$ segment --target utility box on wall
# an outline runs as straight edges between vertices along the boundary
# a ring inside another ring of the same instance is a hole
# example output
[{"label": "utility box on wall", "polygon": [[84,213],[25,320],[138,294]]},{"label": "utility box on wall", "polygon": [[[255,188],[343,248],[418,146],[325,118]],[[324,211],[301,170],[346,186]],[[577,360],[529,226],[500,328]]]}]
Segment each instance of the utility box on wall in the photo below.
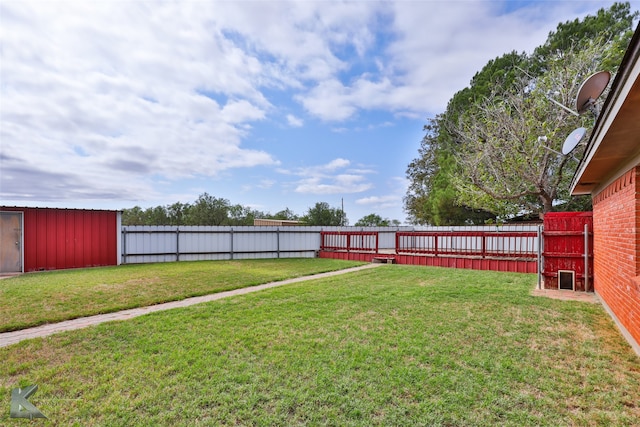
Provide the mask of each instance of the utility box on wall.
[{"label": "utility box on wall", "polygon": [[544,289],[555,289],[593,292],[593,217],[592,212],[553,212],[545,214],[543,235],[544,243],[542,276],[544,277]]},{"label": "utility box on wall", "polygon": [[16,273],[34,271],[116,265],[120,262],[121,222],[121,215],[118,211],[16,207],[0,207],[1,218],[0,238],[2,246],[0,265],[0,273]]}]

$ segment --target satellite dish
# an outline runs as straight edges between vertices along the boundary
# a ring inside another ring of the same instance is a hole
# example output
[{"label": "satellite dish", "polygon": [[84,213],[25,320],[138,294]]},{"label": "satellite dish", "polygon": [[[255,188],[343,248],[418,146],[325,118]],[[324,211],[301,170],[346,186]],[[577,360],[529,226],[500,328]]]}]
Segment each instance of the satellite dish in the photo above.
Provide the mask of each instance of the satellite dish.
[{"label": "satellite dish", "polygon": [[608,84],[611,77],[611,74],[607,71],[601,71],[592,75],[585,80],[580,87],[578,93],[576,100],[576,109],[579,114],[583,114],[588,111],[594,112],[594,115],[597,115],[597,110],[595,110],[595,100],[601,95]]},{"label": "satellite dish", "polygon": [[562,149],[562,154],[567,155],[573,151],[584,136],[586,132],[586,128],[580,127],[571,132],[564,142]]}]

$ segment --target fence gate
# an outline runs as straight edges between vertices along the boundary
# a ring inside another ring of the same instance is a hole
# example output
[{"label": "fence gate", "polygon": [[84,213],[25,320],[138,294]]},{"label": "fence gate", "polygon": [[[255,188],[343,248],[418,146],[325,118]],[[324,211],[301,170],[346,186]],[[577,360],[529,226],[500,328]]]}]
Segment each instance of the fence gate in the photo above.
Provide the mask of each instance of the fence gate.
[{"label": "fence gate", "polygon": [[544,289],[555,289],[581,291],[593,291],[593,217],[592,212],[554,212],[545,214],[544,218],[543,245],[543,267]]}]

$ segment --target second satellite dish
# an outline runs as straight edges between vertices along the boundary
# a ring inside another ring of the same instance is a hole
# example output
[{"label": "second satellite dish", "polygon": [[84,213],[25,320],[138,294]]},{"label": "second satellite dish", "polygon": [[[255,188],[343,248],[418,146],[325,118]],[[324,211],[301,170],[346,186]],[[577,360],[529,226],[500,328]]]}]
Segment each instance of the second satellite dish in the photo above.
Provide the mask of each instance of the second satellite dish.
[{"label": "second satellite dish", "polygon": [[576,147],[580,141],[584,136],[586,132],[586,128],[581,127],[574,130],[566,139],[563,145],[562,150],[562,155],[566,155],[572,152]]},{"label": "second satellite dish", "polygon": [[612,75],[607,71],[601,71],[592,75],[585,80],[580,87],[578,93],[576,100],[576,109],[579,114],[583,114],[588,111],[592,111],[597,115],[595,108],[595,101],[602,93],[606,87]]}]

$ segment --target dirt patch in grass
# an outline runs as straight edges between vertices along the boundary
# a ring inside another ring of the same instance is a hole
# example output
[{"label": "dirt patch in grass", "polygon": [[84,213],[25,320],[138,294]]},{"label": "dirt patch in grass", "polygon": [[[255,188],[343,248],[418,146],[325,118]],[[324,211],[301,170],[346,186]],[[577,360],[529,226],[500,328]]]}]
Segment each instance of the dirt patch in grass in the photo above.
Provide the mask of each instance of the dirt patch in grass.
[{"label": "dirt patch in grass", "polygon": [[550,289],[539,289],[535,288],[531,293],[533,296],[550,298],[553,299],[568,301],[575,301],[586,302],[595,304],[599,304],[600,302],[598,298],[594,293],[571,291],[566,290]]}]

